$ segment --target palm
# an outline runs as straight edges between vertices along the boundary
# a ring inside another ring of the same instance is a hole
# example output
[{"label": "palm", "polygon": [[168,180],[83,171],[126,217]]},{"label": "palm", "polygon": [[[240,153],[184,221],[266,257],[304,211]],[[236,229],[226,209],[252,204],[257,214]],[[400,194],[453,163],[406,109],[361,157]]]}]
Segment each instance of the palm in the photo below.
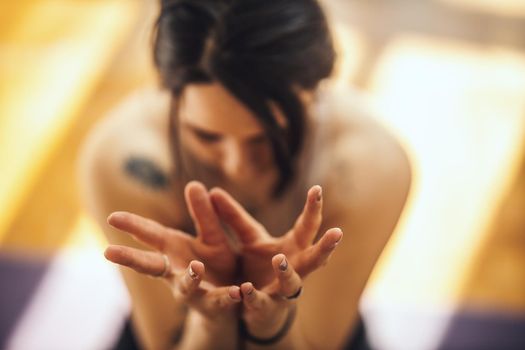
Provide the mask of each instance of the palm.
[{"label": "palm", "polygon": [[320,199],[320,189],[310,189],[303,212],[296,221],[294,227],[285,235],[277,238],[273,237],[265,230],[263,226],[254,219],[230,196],[223,190],[213,190],[211,194],[212,200],[219,215],[226,223],[232,227],[242,243],[242,248],[240,256],[242,260],[242,276],[246,281],[251,281],[259,288],[268,285],[275,277],[271,264],[271,260],[274,255],[281,253],[285,254],[302,278],[315,269],[326,247],[321,247],[321,241],[312,246],[312,242],[316,235],[321,223],[321,215],[322,203]]},{"label": "palm", "polygon": [[172,263],[179,269],[184,269],[193,260],[198,260],[202,262],[207,266],[206,279],[216,285],[227,285],[233,282],[235,275],[237,258],[228,245],[224,243],[213,245],[208,244],[198,237],[194,238],[186,234],[182,236],[179,231],[171,232],[166,242],[166,247],[164,253],[168,255]]},{"label": "palm", "polygon": [[241,256],[243,263],[242,276],[244,280],[253,282],[255,286],[259,288],[267,285],[274,279],[275,275],[271,264],[271,260],[273,256],[279,253],[285,254],[292,264],[298,268],[301,260],[301,256],[305,255],[304,250],[308,247],[303,247],[298,244],[294,238],[294,232],[290,231],[285,236],[277,238],[270,238],[262,242],[255,242],[244,245]]},{"label": "palm", "polygon": [[[199,260],[207,266],[206,280],[216,285],[225,285],[233,282],[236,270],[236,256],[230,248],[224,231],[214,210],[208,193],[205,187],[197,182],[190,182],[185,189],[185,197],[188,208],[196,227],[196,238],[182,231],[166,227],[155,221],[133,214],[124,212],[114,213],[108,218],[108,222],[117,229],[130,233],[140,242],[167,256],[172,267],[180,270],[186,268],[192,260]],[[158,269],[158,263],[154,263],[152,268],[152,257],[147,252],[128,247],[112,247],[110,251],[111,260],[147,273],[154,274]],[[159,261],[158,255],[154,260]]]}]

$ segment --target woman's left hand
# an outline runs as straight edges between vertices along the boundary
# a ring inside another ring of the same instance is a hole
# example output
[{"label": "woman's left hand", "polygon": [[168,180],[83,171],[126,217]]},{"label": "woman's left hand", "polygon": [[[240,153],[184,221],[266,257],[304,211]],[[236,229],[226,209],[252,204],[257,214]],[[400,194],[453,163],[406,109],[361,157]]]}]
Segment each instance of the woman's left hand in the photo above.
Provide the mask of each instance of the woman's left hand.
[{"label": "woman's left hand", "polygon": [[262,288],[271,284],[275,279],[274,269],[271,262],[274,256],[281,253],[285,255],[288,261],[295,269],[300,278],[304,278],[310,273],[325,264],[339,242],[342,238],[343,233],[338,227],[327,230],[315,244],[314,242],[322,220],[322,190],[320,186],[313,186],[308,192],[306,201],[303,211],[296,221],[293,227],[284,235],[280,237],[274,237],[269,234],[264,227],[245,211],[243,207],[224,190],[215,188],[210,191],[210,195],[215,208],[220,218],[234,230],[242,245],[241,255],[243,267],[243,280],[253,282],[256,288]]}]

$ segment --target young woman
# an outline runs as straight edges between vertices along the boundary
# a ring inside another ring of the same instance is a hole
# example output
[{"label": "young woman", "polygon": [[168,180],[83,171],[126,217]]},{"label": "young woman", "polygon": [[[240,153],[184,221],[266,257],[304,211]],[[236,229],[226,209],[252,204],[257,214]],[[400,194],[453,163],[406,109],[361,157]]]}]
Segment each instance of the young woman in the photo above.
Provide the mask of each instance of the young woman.
[{"label": "young woman", "polygon": [[154,60],[164,89],[138,92],[118,107],[91,132],[81,157],[81,180],[88,209],[99,222],[111,244],[104,254],[109,260],[132,269],[121,269],[133,302],[133,324],[142,345],[149,349],[267,348],[336,349],[344,346],[358,317],[358,300],[375,263],[397,222],[409,191],[410,175],[408,160],[397,142],[366,115],[353,91],[335,91],[328,82],[320,83],[331,74],[335,54],[326,20],[316,0],[163,0],[155,29]]}]

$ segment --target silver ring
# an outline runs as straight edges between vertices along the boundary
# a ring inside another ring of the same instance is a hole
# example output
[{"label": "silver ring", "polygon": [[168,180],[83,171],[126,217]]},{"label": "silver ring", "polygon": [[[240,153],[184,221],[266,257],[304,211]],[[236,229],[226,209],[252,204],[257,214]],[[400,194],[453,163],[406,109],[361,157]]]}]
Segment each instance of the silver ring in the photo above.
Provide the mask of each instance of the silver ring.
[{"label": "silver ring", "polygon": [[293,295],[289,296],[284,296],[284,298],[288,300],[292,300],[296,299],[301,295],[303,290],[303,286],[301,286]]},{"label": "silver ring", "polygon": [[162,258],[163,256],[164,266],[163,271],[157,276],[159,277],[168,277],[171,271],[171,266],[170,261],[167,255],[163,253]]}]

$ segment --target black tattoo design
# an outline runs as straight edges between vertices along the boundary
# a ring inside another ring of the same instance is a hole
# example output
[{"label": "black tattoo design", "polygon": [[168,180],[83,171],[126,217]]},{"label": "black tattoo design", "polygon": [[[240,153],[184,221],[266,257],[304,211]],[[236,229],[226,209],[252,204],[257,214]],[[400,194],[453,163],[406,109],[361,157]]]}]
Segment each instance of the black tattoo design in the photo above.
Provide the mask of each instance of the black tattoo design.
[{"label": "black tattoo design", "polygon": [[131,156],[124,162],[124,169],[126,173],[146,186],[155,190],[160,190],[164,189],[168,186],[169,182],[168,176],[152,161],[146,158]]}]

